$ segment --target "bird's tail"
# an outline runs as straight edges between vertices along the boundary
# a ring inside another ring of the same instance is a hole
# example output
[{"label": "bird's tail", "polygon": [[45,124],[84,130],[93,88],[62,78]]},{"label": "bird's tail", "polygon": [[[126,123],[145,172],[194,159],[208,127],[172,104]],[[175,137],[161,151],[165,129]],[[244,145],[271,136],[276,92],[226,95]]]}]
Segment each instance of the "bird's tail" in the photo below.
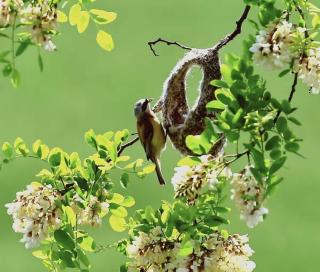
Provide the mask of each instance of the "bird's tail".
[{"label": "bird's tail", "polygon": [[156,166],[155,171],[156,169],[156,172],[160,185],[165,185],[166,183],[163,176],[161,169],[160,161],[159,159],[155,159],[154,162]]}]

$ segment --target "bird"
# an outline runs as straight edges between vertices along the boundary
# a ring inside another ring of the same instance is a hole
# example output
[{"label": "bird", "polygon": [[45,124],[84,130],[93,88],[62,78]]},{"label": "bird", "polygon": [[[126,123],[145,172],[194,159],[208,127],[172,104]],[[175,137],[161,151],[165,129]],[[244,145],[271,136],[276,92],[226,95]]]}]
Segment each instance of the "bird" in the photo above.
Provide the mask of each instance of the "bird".
[{"label": "bird", "polygon": [[161,123],[151,108],[150,103],[153,100],[150,98],[142,99],[136,102],[134,109],[134,113],[137,120],[137,130],[140,141],[145,151],[147,159],[152,161],[155,165],[156,173],[160,184],[163,185],[165,184],[165,180],[162,173],[161,169],[160,158],[161,152],[165,149],[166,143],[166,134],[164,129]]}]

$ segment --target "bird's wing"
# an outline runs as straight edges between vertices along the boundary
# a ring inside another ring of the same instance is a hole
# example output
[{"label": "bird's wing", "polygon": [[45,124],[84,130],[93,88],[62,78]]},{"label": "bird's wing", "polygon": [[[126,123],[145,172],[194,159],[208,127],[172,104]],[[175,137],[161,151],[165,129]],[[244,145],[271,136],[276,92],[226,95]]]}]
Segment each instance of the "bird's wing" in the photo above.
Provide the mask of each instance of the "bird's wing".
[{"label": "bird's wing", "polygon": [[152,123],[148,120],[141,120],[138,125],[140,126],[139,132],[139,136],[142,144],[145,150],[146,155],[148,160],[151,158],[151,154],[152,150],[151,144],[153,136],[153,128]]}]

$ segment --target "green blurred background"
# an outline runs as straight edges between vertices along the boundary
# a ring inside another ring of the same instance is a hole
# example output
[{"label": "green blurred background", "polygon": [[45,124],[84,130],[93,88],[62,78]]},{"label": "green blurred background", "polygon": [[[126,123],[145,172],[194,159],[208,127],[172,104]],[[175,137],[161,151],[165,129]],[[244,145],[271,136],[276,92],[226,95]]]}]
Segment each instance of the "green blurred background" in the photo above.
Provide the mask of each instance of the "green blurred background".
[{"label": "green blurred background", "polygon": [[[52,54],[43,54],[45,65],[44,73],[40,73],[37,64],[37,53],[35,49],[31,49],[18,60],[18,66],[22,75],[22,85],[18,90],[14,90],[6,79],[1,78],[0,141],[13,141],[16,136],[21,136],[29,143],[40,138],[51,147],[59,146],[69,152],[78,150],[84,157],[92,151],[84,142],[83,137],[84,132],[91,128],[99,132],[128,128],[135,131],[135,122],[132,111],[135,101],[144,97],[159,97],[162,91],[162,85],[170,71],[183,53],[180,49],[163,45],[157,47],[160,57],[154,57],[148,48],[147,41],[161,37],[180,42],[193,47],[208,47],[234,28],[234,23],[241,13],[243,8],[242,1],[228,0],[221,1],[203,0],[192,1],[180,0],[163,0],[159,1],[141,0],[110,0],[99,5],[108,10],[118,12],[119,19],[105,28],[113,35],[116,45],[115,50],[111,53],[104,52],[95,44],[95,28],[91,25],[89,31],[81,35],[77,34],[76,30],[66,25],[60,29],[64,34],[56,39],[59,51]],[[286,180],[267,203],[270,213],[265,223],[253,230],[248,229],[239,219],[239,215],[233,210],[231,217],[233,224],[227,228],[231,232],[248,233],[256,253],[253,258],[257,263],[257,272],[279,271],[284,272],[300,271],[309,272],[319,271],[318,259],[320,248],[319,171],[319,143],[320,123],[318,119],[319,97],[309,95],[305,86],[299,85],[298,92],[294,100],[294,105],[300,108],[296,115],[303,123],[303,127],[295,129],[298,136],[305,140],[302,146],[303,159],[292,155],[282,173]],[[16,191],[20,191],[29,183],[34,180],[34,176],[43,165],[30,159],[17,161],[4,167],[0,175],[1,183],[0,214],[1,218],[0,255],[0,263],[1,271],[46,271],[43,267],[19,241],[21,236],[12,232],[10,219],[5,210],[4,205],[13,199]],[[164,189],[159,187],[154,176],[142,181],[138,180],[131,183],[128,192],[136,197],[138,208],[150,204],[158,208],[161,199],[172,199],[172,188],[169,183]],[[118,253],[111,250],[98,254],[90,255],[94,271],[116,272],[123,259]],[[290,89],[291,78],[278,79],[277,72],[269,72],[261,71],[268,80],[268,87],[275,96],[286,98]],[[163,157],[164,173],[168,181],[172,175],[175,164],[179,156],[169,143]],[[107,244],[122,236],[113,233],[105,223],[102,228],[92,232],[98,241]],[[197,95],[196,91],[201,75],[199,69],[194,69],[188,80],[189,97],[193,102]],[[241,53],[241,38],[225,48],[225,52]],[[138,144],[128,151],[135,158],[143,156],[142,148]],[[254,31],[250,26],[246,25],[245,32]],[[1,41],[1,49],[8,46]]]}]

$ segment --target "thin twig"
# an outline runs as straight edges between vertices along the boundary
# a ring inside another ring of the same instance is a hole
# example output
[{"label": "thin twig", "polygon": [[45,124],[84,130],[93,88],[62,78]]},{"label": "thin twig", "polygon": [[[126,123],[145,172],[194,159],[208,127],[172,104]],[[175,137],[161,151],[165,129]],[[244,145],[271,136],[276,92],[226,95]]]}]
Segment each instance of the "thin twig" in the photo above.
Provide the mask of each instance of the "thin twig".
[{"label": "thin twig", "polygon": [[242,157],[246,155],[249,155],[250,154],[250,150],[246,150],[246,151],[233,155],[228,155],[224,157],[226,158],[233,157],[233,159],[229,161],[225,162],[225,166],[227,166],[233,163]]},{"label": "thin twig", "polygon": [[305,37],[306,39],[309,38],[309,33],[307,29],[307,25],[304,13],[303,12],[303,11],[297,2],[294,0],[293,2],[295,6],[295,7],[303,21],[304,21],[304,26],[306,30],[304,33],[305,33]]},{"label": "thin twig", "polygon": [[166,43],[168,45],[174,45],[180,48],[186,50],[190,50],[188,51],[192,50],[192,48],[184,45],[177,42],[174,42],[162,39],[163,38],[158,38],[157,40],[148,42],[148,44],[152,52],[155,56],[159,56],[156,52],[154,48],[152,47],[158,43]]},{"label": "thin twig", "polygon": [[139,142],[139,137],[137,137],[135,138],[131,141],[121,146],[118,152],[118,156],[120,156],[125,149],[131,146],[137,142],[138,140]]},{"label": "thin twig", "polygon": [[218,50],[225,46],[226,45],[231,41],[238,35],[241,33],[242,29],[242,25],[243,23],[247,18],[251,8],[251,6],[247,4],[240,18],[236,23],[236,28],[233,32],[229,34],[223,39],[215,46],[215,49]]},{"label": "thin twig", "polygon": [[[298,73],[295,73],[294,76],[294,80],[292,85],[290,94],[288,98],[288,99],[289,104],[292,100],[296,91],[296,87],[298,82]],[[282,112],[282,110],[278,110],[276,117],[275,116],[273,123],[274,121],[274,125],[276,124]]]}]

